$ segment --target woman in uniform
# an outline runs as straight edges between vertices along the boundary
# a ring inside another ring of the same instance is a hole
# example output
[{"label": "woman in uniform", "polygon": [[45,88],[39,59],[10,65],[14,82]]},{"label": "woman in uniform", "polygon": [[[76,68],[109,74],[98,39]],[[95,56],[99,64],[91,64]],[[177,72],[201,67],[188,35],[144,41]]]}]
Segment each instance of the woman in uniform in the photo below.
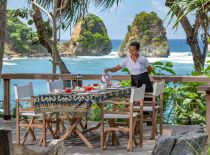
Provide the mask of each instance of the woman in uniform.
[{"label": "woman in uniform", "polygon": [[146,92],[152,92],[153,90],[153,88],[150,81],[149,74],[152,70],[152,68],[146,57],[142,56],[139,52],[140,48],[140,44],[137,42],[132,42],[129,47],[130,56],[126,58],[126,59],[116,66],[111,68],[108,68],[104,69],[105,74],[106,73],[111,72],[115,72],[122,69],[122,68],[127,67],[131,76],[131,85],[133,86],[140,87],[143,85],[141,84],[146,84]]}]

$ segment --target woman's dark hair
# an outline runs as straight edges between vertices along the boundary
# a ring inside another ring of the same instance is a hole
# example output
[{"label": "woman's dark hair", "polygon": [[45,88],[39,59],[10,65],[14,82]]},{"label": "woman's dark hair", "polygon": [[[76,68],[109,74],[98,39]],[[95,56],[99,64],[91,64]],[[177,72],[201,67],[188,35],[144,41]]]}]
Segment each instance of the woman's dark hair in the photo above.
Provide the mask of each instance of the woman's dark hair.
[{"label": "woman's dark hair", "polygon": [[131,46],[135,46],[138,51],[140,48],[140,44],[137,42],[133,42],[129,45]]}]

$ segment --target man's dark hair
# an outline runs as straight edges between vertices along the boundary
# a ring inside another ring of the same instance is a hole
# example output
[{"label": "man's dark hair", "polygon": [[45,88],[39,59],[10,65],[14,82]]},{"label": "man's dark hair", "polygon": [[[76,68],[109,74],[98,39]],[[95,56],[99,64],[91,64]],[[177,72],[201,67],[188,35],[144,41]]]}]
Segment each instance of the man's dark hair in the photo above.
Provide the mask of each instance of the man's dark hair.
[{"label": "man's dark hair", "polygon": [[140,48],[140,44],[137,42],[133,42],[129,45],[131,46],[135,46],[138,51]]}]

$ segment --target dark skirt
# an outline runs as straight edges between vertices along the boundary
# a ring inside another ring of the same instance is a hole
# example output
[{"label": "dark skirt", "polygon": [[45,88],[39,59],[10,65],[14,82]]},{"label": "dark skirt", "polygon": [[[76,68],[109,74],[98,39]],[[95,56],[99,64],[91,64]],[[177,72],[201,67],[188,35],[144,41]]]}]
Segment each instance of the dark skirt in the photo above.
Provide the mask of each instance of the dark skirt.
[{"label": "dark skirt", "polygon": [[138,75],[131,75],[131,85],[133,86],[140,87],[143,85],[141,84],[146,84],[146,90],[144,91],[149,92],[153,92],[153,88],[149,77],[148,72],[143,73]]}]

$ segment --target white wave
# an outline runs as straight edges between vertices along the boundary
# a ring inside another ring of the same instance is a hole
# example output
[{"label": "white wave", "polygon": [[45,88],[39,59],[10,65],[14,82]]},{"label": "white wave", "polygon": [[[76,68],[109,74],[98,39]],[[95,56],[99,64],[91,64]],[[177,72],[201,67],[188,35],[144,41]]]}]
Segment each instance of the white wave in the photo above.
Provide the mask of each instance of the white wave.
[{"label": "white wave", "polygon": [[[148,57],[149,62],[154,63],[152,62],[161,61],[169,61],[177,63],[193,64],[193,60],[191,52],[171,52],[169,57]],[[115,58],[119,58],[117,52],[112,51],[110,54],[102,56],[79,56],[75,58],[63,58],[66,59],[74,59],[74,61],[79,61],[89,59],[87,60],[96,59],[111,58],[109,59]]]},{"label": "white wave", "polygon": [[179,63],[192,64],[193,62],[193,58],[191,52],[181,52],[183,53],[179,52],[171,52],[169,57],[151,57],[147,59],[152,63],[158,61],[169,61],[177,63]]},{"label": "white wave", "polygon": [[95,59],[108,58],[118,58],[118,53],[113,51],[107,55],[99,56],[78,56],[78,58],[89,59]]},{"label": "white wave", "polygon": [[192,53],[190,52],[171,52],[170,54],[170,58],[172,56],[179,57],[188,56],[192,56]]},{"label": "white wave", "polygon": [[18,57],[6,58],[8,57],[3,58],[4,62],[6,60],[15,60],[24,59],[28,59],[30,57],[25,57],[27,56],[23,57]]},{"label": "white wave", "polygon": [[18,65],[16,63],[3,62],[3,65],[11,66]]}]

